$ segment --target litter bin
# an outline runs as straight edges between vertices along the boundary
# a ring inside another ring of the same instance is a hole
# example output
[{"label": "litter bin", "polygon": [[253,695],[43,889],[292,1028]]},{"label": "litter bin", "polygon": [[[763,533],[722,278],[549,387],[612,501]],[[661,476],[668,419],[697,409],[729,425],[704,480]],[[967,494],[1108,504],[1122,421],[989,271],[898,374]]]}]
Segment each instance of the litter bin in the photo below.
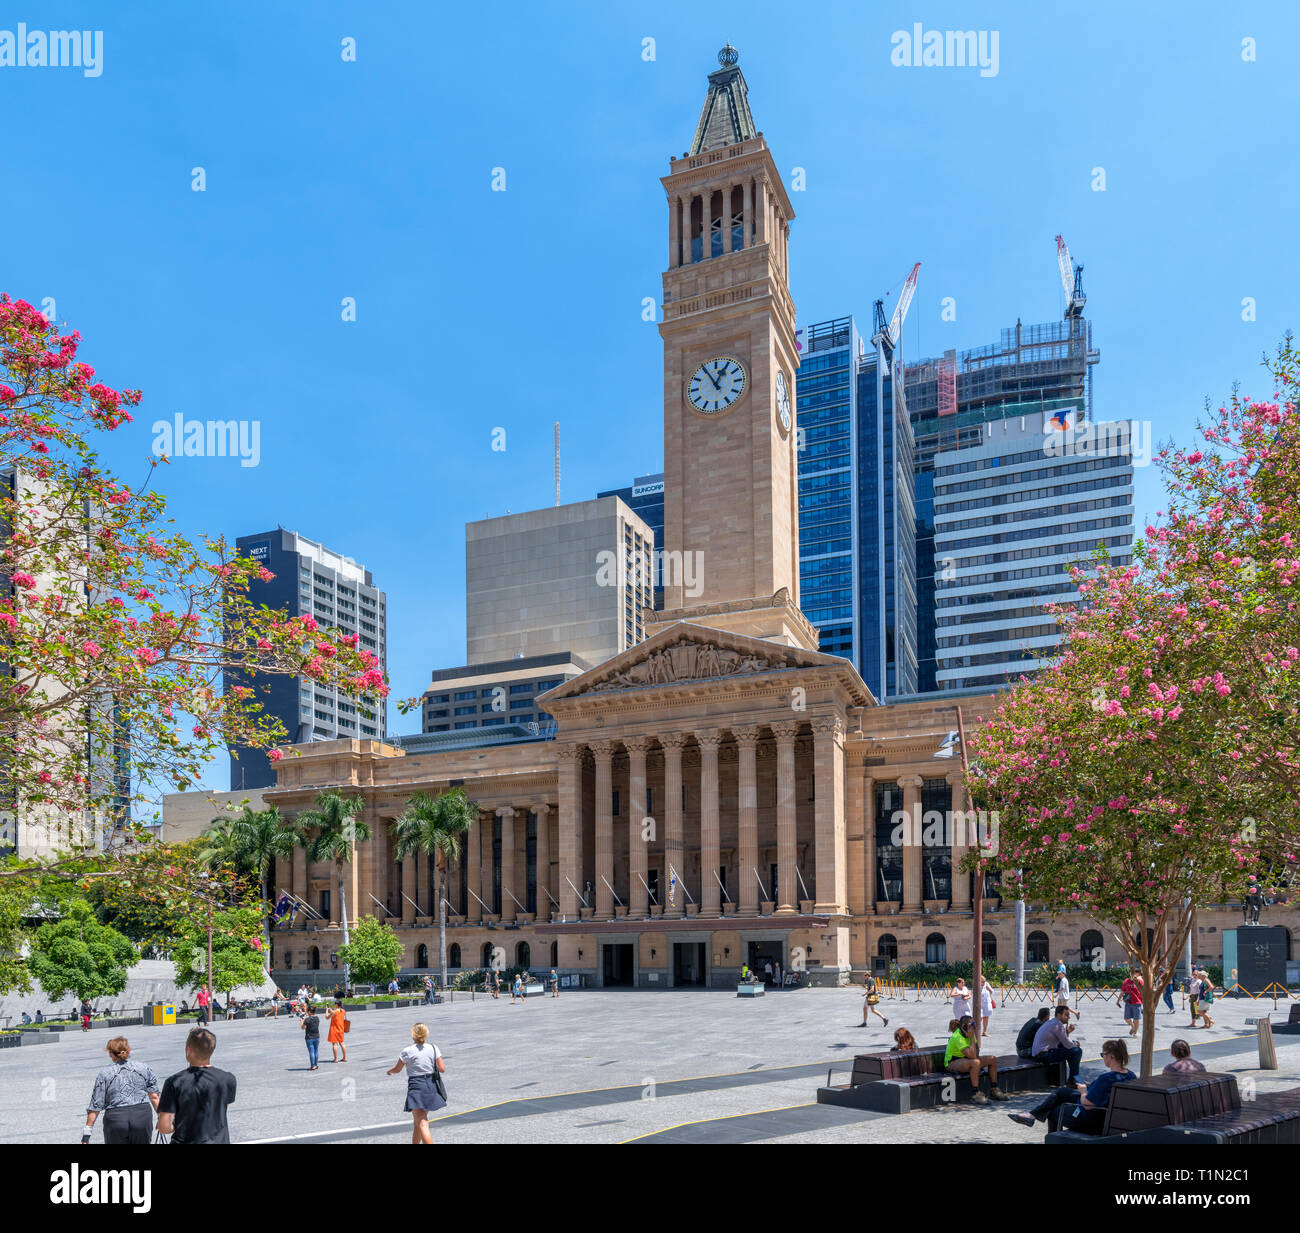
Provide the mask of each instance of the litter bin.
[{"label": "litter bin", "polygon": [[176,1024],[176,1005],[171,1003],[158,1003],[151,1006],[152,1017],[151,1021],[154,1026],[172,1025]]}]

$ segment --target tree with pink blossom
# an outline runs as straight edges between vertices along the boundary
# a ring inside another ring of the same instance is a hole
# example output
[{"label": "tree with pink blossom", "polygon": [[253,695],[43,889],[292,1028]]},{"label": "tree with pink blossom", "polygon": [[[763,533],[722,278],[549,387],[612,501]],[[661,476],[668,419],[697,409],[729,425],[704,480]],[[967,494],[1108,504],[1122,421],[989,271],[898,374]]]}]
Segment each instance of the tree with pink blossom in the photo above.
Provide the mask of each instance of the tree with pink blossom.
[{"label": "tree with pink blossom", "polygon": [[1142,1072],[1152,1071],[1155,1005],[1178,962],[1200,907],[1241,896],[1252,873],[1283,894],[1295,871],[1300,777],[1300,514],[1300,427],[1296,391],[1298,358],[1289,341],[1265,366],[1275,382],[1271,399],[1234,398],[1200,427],[1200,447],[1164,450],[1159,456],[1170,507],[1137,543],[1132,564],[1113,565],[1103,557],[1075,571],[1080,603],[1050,606],[1062,628],[1061,655],[1032,681],[1022,678],[972,739],[972,788],[981,805],[1000,811],[998,866],[1005,883],[1056,912],[1085,911],[1107,926],[1126,960],[1144,979]]}]

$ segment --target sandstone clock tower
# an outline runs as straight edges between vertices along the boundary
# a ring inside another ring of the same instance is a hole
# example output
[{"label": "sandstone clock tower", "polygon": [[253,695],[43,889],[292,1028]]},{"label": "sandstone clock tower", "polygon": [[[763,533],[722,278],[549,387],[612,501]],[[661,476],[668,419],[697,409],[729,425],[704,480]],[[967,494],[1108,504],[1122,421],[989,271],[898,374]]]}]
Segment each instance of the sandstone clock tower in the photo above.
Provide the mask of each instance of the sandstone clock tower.
[{"label": "sandstone clock tower", "polygon": [[664,611],[653,615],[651,632],[682,620],[816,650],[818,637],[799,609],[797,472],[795,311],[788,288],[788,239],[793,210],[764,137],[755,129],[737,53],[729,44],[720,52],[691,148],[662,179],[669,211],[669,261],[663,279],[665,486]]}]

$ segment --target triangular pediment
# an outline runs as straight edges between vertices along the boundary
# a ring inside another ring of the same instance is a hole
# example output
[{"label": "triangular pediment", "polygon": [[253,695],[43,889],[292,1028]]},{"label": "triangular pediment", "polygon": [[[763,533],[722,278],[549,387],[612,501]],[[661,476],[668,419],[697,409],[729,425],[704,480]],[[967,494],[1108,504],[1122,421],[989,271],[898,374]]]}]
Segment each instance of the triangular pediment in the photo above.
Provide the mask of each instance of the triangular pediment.
[{"label": "triangular pediment", "polygon": [[803,669],[830,668],[848,672],[855,681],[858,677],[850,662],[838,657],[748,636],[681,622],[660,631],[649,639],[537,698],[541,705],[591,694],[606,694],[735,679]]}]

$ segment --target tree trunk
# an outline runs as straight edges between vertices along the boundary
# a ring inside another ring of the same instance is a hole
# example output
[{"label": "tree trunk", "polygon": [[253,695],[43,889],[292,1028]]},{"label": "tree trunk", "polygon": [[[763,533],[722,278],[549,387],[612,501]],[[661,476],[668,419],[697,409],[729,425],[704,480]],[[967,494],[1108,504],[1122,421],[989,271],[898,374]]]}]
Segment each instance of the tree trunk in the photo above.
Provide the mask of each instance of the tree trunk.
[{"label": "tree trunk", "polygon": [[[263,916],[264,970],[269,977],[271,967],[271,926],[270,921],[271,913],[269,912]],[[264,903],[269,902],[267,877],[263,875],[261,882],[262,897]]]},{"label": "tree trunk", "polygon": [[446,939],[446,860],[444,856],[440,873],[439,886],[439,938],[441,981],[443,988],[447,987],[448,977],[447,944]]}]

